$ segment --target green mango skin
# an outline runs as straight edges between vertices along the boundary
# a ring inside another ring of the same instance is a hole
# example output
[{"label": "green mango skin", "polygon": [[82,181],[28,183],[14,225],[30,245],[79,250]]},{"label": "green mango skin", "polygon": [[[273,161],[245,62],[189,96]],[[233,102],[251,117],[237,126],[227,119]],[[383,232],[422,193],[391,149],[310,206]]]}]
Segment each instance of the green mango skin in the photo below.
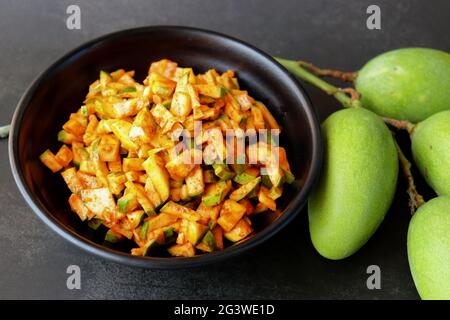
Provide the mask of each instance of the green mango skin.
[{"label": "green mango skin", "polygon": [[439,196],[421,206],[414,215],[410,222],[408,231],[407,242],[408,258],[411,271],[415,284],[421,298],[428,300],[450,300],[450,197],[446,196]]},{"label": "green mango skin", "polygon": [[322,133],[324,141],[324,164],[321,176],[308,201],[309,226],[311,239],[315,248],[323,257],[334,260],[343,259],[353,254],[364,245],[378,228],[390,206],[395,193],[398,174],[398,157],[393,138],[389,130],[382,120],[371,111],[361,108],[341,110],[331,115],[322,125]]},{"label": "green mango skin", "polygon": [[427,182],[435,191],[439,195],[446,195],[450,196],[450,110],[438,113],[418,124],[415,128],[412,135],[412,151],[415,162],[419,170]]},{"label": "green mango skin", "polygon": [[362,106],[373,111],[381,116],[410,121],[414,123],[419,122],[440,111],[450,109],[450,54],[442,51],[424,48],[406,48],[387,52],[372,59],[359,71],[355,84],[356,89],[361,95]]}]

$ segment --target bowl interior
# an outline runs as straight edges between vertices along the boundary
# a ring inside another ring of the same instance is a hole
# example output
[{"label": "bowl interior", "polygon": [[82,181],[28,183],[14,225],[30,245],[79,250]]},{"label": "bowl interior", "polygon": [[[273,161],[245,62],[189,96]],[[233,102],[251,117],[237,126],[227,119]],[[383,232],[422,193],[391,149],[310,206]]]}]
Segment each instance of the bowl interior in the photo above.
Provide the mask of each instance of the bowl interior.
[{"label": "bowl interior", "polygon": [[[112,71],[119,68],[136,71],[136,79],[142,82],[148,71],[149,64],[153,61],[166,58],[176,61],[179,65],[193,67],[195,72],[203,72],[213,67],[221,72],[228,70],[236,71],[242,88],[249,91],[250,95],[266,104],[282,126],[280,144],[286,147],[293,172],[297,179],[278,203],[280,209],[278,213],[261,215],[255,222],[257,232],[254,238],[263,237],[262,232],[269,228],[280,228],[281,220],[287,220],[286,215],[294,215],[306,201],[306,197],[317,172],[319,150],[318,127],[315,116],[297,83],[283,70],[264,54],[235,40],[212,33],[187,28],[151,27],[125,31],[95,40],[68,54],[45,72],[30,88],[19,105],[14,125],[12,141],[13,161],[30,201],[34,203],[42,213],[51,218],[53,222],[81,236],[88,241],[103,245],[103,234],[91,230],[71,212],[67,201],[69,193],[60,174],[53,174],[39,162],[38,157],[47,147],[56,152],[60,145],[56,137],[63,124],[68,118],[69,114],[81,106],[90,83],[97,79],[100,70]],[[130,245],[126,244],[113,249],[129,253]]]}]

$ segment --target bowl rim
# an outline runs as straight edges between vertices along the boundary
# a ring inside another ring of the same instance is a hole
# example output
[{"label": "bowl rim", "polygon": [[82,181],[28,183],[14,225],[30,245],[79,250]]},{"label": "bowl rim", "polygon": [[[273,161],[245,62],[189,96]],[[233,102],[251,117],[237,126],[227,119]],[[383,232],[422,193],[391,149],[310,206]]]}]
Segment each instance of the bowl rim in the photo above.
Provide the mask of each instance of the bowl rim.
[{"label": "bowl rim", "polygon": [[[78,247],[92,254],[114,262],[137,267],[156,269],[175,269],[193,267],[214,263],[239,255],[260,244],[272,237],[294,219],[305,205],[307,201],[307,197],[317,181],[321,170],[323,149],[318,117],[307,94],[297,79],[272,57],[261,50],[243,41],[215,31],[191,27],[168,25],[155,25],[128,29],[106,34],[86,42],[66,53],[38,75],[24,92],[18,103],[12,119],[8,146],[9,158],[12,174],[20,192],[28,205],[44,223],[63,238]],[[83,51],[105,41],[109,41],[129,35],[158,31],[165,31],[170,30],[196,33],[231,41],[250,50],[255,52],[267,60],[292,83],[294,87],[298,89],[297,95],[304,107],[304,111],[312,129],[311,133],[312,143],[312,159],[310,171],[301,190],[294,197],[288,209],[275,221],[256,234],[248,240],[229,247],[224,250],[192,257],[173,257],[169,258],[157,257],[139,257],[112,249],[92,241],[80,235],[66,226],[58,220],[36,199],[26,182],[20,164],[18,146],[18,138],[21,124],[30,101],[38,87],[45,82],[47,77],[62,64],[74,58]]]}]

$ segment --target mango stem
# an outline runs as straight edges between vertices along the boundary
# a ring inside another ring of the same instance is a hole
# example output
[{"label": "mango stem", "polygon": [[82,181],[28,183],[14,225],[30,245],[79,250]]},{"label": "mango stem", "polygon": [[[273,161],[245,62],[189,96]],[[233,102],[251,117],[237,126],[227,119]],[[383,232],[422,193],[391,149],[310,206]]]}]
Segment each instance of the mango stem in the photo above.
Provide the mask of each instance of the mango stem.
[{"label": "mango stem", "polygon": [[329,77],[333,78],[338,79],[345,82],[354,82],[357,76],[357,72],[345,72],[337,70],[329,69],[322,69],[317,67],[311,63],[300,60],[299,59],[298,64],[303,67],[320,77]]},{"label": "mango stem", "polygon": [[359,94],[354,88],[348,87],[346,88],[344,88],[338,89],[342,92],[349,94],[351,99],[354,100],[358,100],[360,99],[360,95]]},{"label": "mango stem", "polygon": [[404,154],[402,150],[398,144],[394,139],[398,154],[401,167],[404,175],[408,182],[407,192],[409,196],[409,205],[411,212],[412,216],[420,206],[425,203],[423,196],[418,193],[415,183],[413,175],[411,171],[411,164]]},{"label": "mango stem", "polygon": [[406,120],[400,120],[384,117],[383,116],[383,120],[388,124],[400,130],[405,130],[411,135],[413,134],[416,126],[417,125]]},{"label": "mango stem", "polygon": [[275,57],[275,59],[289,71],[296,76],[301,79],[309,83],[330,95],[333,95],[345,108],[360,107],[361,105],[360,100],[355,98],[354,93],[351,97],[347,94],[349,93],[348,89],[342,89],[338,88],[327,82],[323,80],[314,74],[308,71],[299,64],[299,62]]}]

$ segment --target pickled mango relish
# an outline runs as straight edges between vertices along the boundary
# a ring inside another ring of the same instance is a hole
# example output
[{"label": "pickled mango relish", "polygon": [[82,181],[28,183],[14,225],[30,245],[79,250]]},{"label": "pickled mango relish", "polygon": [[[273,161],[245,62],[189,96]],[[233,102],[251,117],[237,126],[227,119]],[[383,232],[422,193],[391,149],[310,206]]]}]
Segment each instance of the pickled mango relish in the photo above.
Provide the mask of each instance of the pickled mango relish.
[{"label": "pickled mango relish", "polygon": [[278,145],[279,126],[265,105],[255,100],[245,91],[240,89],[238,81],[233,70],[220,74],[214,68],[196,76],[191,68],[181,68],[174,62],[165,59],[151,64],[148,74],[142,84],[134,81],[134,71],[119,70],[109,73],[101,70],[99,79],[91,84],[84,103],[76,113],[72,113],[58,134],[58,140],[64,144],[55,155],[48,149],[39,158],[53,172],[60,172],[71,193],[68,201],[73,212],[94,229],[106,230],[105,241],[115,243],[126,240],[133,240],[137,246],[130,253],[140,256],[153,255],[192,256],[224,249],[227,245],[247,239],[253,234],[252,217],[263,212],[277,209],[276,200],[282,196],[284,185],[294,181],[284,148]]}]

